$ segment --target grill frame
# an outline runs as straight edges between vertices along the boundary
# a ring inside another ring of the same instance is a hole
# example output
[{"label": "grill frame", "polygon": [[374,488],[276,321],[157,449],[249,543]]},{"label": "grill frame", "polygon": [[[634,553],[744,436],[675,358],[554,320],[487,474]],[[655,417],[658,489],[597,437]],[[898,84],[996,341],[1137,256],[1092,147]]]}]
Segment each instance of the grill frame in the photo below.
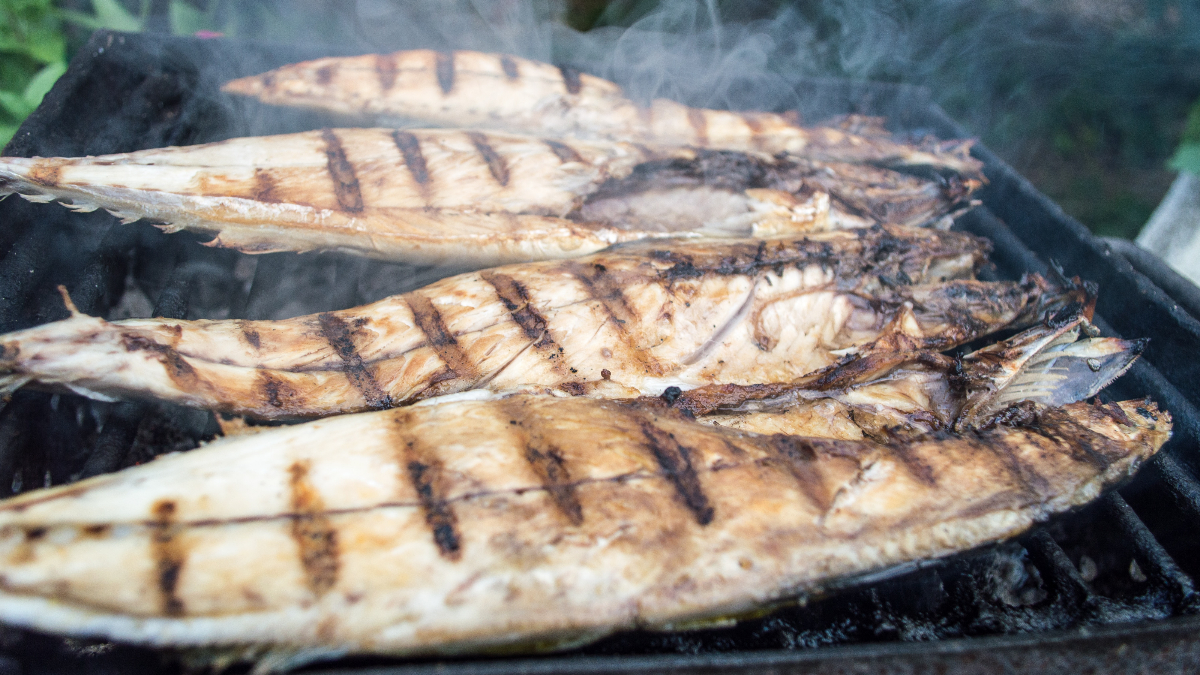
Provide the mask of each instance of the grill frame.
[{"label": "grill frame", "polygon": [[[1106,335],[1152,336],[1150,347],[1132,370],[1105,393],[1114,398],[1152,397],[1175,416],[1175,437],[1134,481],[1082,512],[1033,531],[1019,540],[1047,589],[1036,632],[907,643],[896,639],[875,641],[805,649],[766,649],[733,645],[734,653],[721,653],[719,630],[687,634],[676,653],[638,654],[666,643],[652,634],[628,634],[570,654],[510,659],[465,659],[446,662],[357,659],[341,662],[336,672],[568,672],[724,671],[851,672],[869,667],[898,672],[1034,672],[1053,664],[1079,670],[1189,672],[1200,667],[1200,599],[1192,579],[1194,563],[1181,566],[1179,554],[1200,529],[1200,461],[1195,451],[1200,430],[1200,363],[1187,357],[1200,352],[1200,322],[1186,310],[1193,297],[1172,298],[1152,280],[1170,277],[1161,260],[1140,257],[1136,269],[1113,245],[1097,239],[985,147],[975,147],[990,183],[979,195],[984,205],[960,218],[955,226],[992,240],[995,277],[1013,278],[1025,272],[1050,273],[1053,257],[1066,273],[1101,283],[1096,322]],[[284,111],[219,96],[220,81],[319,56],[354,54],[355,49],[245,44],[97,31],[6,149],[5,154],[50,156],[107,153],[329,126],[331,119],[303,111]],[[266,278],[305,270],[333,270],[328,309],[366,301],[361,285],[348,288],[343,278],[361,279],[389,265],[324,254],[275,254],[257,259],[251,280],[242,282],[236,273],[240,254],[197,246],[203,237],[161,234],[148,225],[120,226],[104,213],[82,214],[13,199],[0,204],[0,330],[7,331],[67,316],[53,286],[64,283],[81,311],[107,315],[132,277],[153,299],[155,316],[206,315],[205,296],[227,292],[230,315],[262,319]],[[0,414],[0,484],[10,476],[25,475],[31,449],[46,467],[75,466],[66,475],[84,477],[116,469],[141,452],[180,448],[216,432],[215,422],[208,414],[140,401],[104,407],[104,429],[74,437],[38,432],[30,420],[96,409],[91,404],[22,391]],[[837,80],[797,80],[803,118],[813,120],[850,112],[886,116],[893,131],[958,139],[969,135],[934,104],[927,90],[911,86]],[[1072,559],[1078,537],[1053,530],[1063,522],[1099,520],[1110,521],[1153,587],[1152,600],[1119,607],[1084,580]],[[153,651],[121,646],[98,656],[51,638],[8,629],[0,634],[0,664],[52,657],[81,669],[97,658],[118,673],[156,663]],[[986,549],[921,566],[917,571],[827,600],[836,607],[864,599],[886,609],[862,620],[881,625],[906,613],[885,611],[892,601],[931,580],[948,584],[992,552]],[[1174,617],[1107,626],[1114,618],[1166,611]],[[415,287],[446,270],[415,270],[404,282]],[[778,100],[771,92],[747,89],[737,100]],[[1174,521],[1157,517],[1165,502],[1179,512]],[[147,433],[146,420],[157,416],[165,421]],[[1176,294],[1195,293],[1195,288],[1175,285]],[[920,616],[920,600],[906,608]]]}]

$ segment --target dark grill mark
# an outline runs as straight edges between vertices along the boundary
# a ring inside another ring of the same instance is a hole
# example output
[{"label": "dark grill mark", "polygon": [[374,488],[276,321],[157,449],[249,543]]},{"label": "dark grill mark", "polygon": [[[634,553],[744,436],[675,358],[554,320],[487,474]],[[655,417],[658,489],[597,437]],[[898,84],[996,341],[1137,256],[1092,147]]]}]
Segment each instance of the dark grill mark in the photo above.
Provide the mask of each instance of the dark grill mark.
[{"label": "dark grill mark", "polygon": [[708,137],[707,120],[702,110],[693,108],[689,108],[687,115],[689,123],[693,130],[695,137],[695,144],[699,146],[708,146]]},{"label": "dark grill mark", "polygon": [[770,437],[769,450],[783,465],[796,481],[801,492],[823,513],[832,506],[832,496],[816,466],[817,455],[811,442],[794,436],[778,435]]},{"label": "dark grill mark", "polygon": [[316,78],[319,85],[327,85],[332,81],[334,73],[337,68],[333,65],[328,65],[318,69],[316,72]]},{"label": "dark grill mark", "polygon": [[500,65],[507,79],[511,81],[517,80],[519,76],[518,65],[509,55],[502,55],[500,58]]},{"label": "dark grill mark", "polygon": [[936,487],[938,483],[932,467],[916,454],[915,450],[911,445],[904,443],[893,443],[889,445],[894,456],[906,467],[910,474],[920,482],[931,487]]},{"label": "dark grill mark", "polygon": [[340,208],[345,211],[356,212],[362,211],[364,205],[358,180],[354,168],[348,160],[344,149],[335,133],[330,129],[323,129],[322,137],[326,144],[327,168],[333,183],[336,198]]},{"label": "dark grill mark", "polygon": [[247,342],[249,344],[257,350],[261,348],[261,338],[259,332],[248,322],[241,322],[240,325],[242,335]]},{"label": "dark grill mark", "polygon": [[485,161],[493,178],[502,186],[507,186],[509,179],[509,170],[505,161],[490,145],[485,135],[478,132],[465,132],[478,152]]},{"label": "dark grill mark", "polygon": [[568,272],[583,284],[591,297],[601,302],[612,320],[625,333],[627,324],[636,322],[636,316],[622,292],[621,285],[607,272],[607,268],[599,264],[584,264],[574,261],[568,261],[563,264]]},{"label": "dark grill mark", "polygon": [[289,409],[293,408],[296,391],[284,381],[266,371],[259,371],[258,378],[258,386],[264,399],[274,408]]},{"label": "dark grill mark", "polygon": [[88,537],[99,538],[105,537],[110,533],[112,528],[111,525],[101,523],[99,524],[91,524],[84,527],[82,529],[83,534]]},{"label": "dark grill mark", "polygon": [[253,189],[252,198],[257,201],[267,203],[277,203],[281,201],[277,196],[275,192],[277,186],[275,181],[268,170],[257,168],[254,175],[255,184]]},{"label": "dark grill mark", "polygon": [[320,596],[330,590],[336,583],[340,569],[337,532],[326,514],[323,501],[308,478],[310,465],[307,461],[293,463],[289,469],[290,498],[291,510],[294,515],[291,522],[291,535],[297,544],[301,562],[308,585],[315,595]]},{"label": "dark grill mark", "polygon": [[157,583],[161,600],[162,612],[167,616],[176,617],[184,615],[184,604],[177,594],[179,576],[186,557],[186,552],[177,538],[180,528],[175,524],[177,507],[173,501],[161,500],[152,505],[151,546],[156,563]]},{"label": "dark grill mark", "polygon": [[573,95],[581,93],[581,82],[580,71],[566,66],[559,66],[564,84],[568,93]]},{"label": "dark grill mark", "polygon": [[560,451],[554,446],[538,449],[531,446],[526,448],[525,458],[542,481],[543,485],[559,509],[572,525],[581,525],[584,519],[582,508],[575,491],[575,486],[570,483],[570,477]]},{"label": "dark grill mark", "polygon": [[450,372],[448,379],[461,379],[473,381],[479,377],[478,369],[462,349],[453,335],[447,328],[440,313],[429,299],[417,293],[412,293],[406,296],[407,303],[413,315],[415,323],[425,335],[428,343],[434,350]]},{"label": "dark grill mark", "polygon": [[509,422],[523,438],[517,441],[525,447],[524,457],[559,510],[572,525],[579,526],[584,522],[582,507],[560,449],[547,438],[538,418],[528,413],[516,399],[505,399],[500,405],[502,413],[509,418]]},{"label": "dark grill mark", "polygon": [[[415,490],[422,510],[440,555],[455,562],[461,559],[461,544],[456,516],[447,499],[447,491],[441,462],[423,452],[413,440],[402,440],[401,460],[408,477]],[[407,423],[408,415],[397,416],[396,423],[402,427]]]},{"label": "dark grill mark", "polygon": [[636,324],[637,317],[623,294],[619,281],[609,274],[604,266],[599,264],[586,265],[575,261],[567,261],[563,263],[566,271],[583,284],[589,296],[600,302],[608,316],[609,322],[613,324],[628,348],[628,355],[650,373],[661,374],[666,372],[666,368],[647,353],[636,341],[627,324]]},{"label": "dark grill mark", "polygon": [[674,435],[656,427],[650,422],[641,419],[639,422],[648,448],[675,488],[676,492],[694,516],[699,525],[708,525],[714,517],[714,511],[703,490],[697,473],[692,465],[689,451],[677,441]]},{"label": "dark grill mark", "polygon": [[455,61],[453,52],[437,52],[435,56],[436,64],[436,75],[438,83],[444,95],[448,95],[453,90],[455,83]]},{"label": "dark grill mark", "polygon": [[397,75],[397,68],[394,55],[376,55],[375,64],[382,92],[387,92],[394,86]]},{"label": "dark grill mark", "polygon": [[122,336],[122,345],[129,352],[142,350],[157,352],[167,374],[178,388],[185,391],[194,391],[199,388],[207,385],[192,366],[174,348],[160,344],[148,338],[136,335],[126,334]]},{"label": "dark grill mark", "polygon": [[584,163],[583,159],[575,149],[564,143],[552,140],[544,140],[545,144],[552,150],[562,163],[573,163],[571,162]]},{"label": "dark grill mark", "polygon": [[496,291],[499,298],[514,320],[521,328],[527,338],[540,340],[534,346],[538,348],[553,347],[555,342],[549,333],[547,322],[532,305],[528,289],[520,282],[506,275],[485,270],[481,275]]},{"label": "dark grill mark", "polygon": [[426,163],[422,153],[419,140],[414,134],[401,130],[397,130],[392,133],[394,142],[404,158],[405,164],[414,181],[424,189],[428,184],[430,179]]},{"label": "dark grill mark", "polygon": [[331,313],[322,313],[317,317],[321,333],[344,363],[344,371],[349,380],[363,395],[368,406],[373,409],[383,409],[392,407],[393,403],[390,396],[381,388],[368,366],[364,363],[353,342],[353,332],[349,325],[339,317]]},{"label": "dark grill mark", "polygon": [[[972,446],[982,446],[998,458],[1010,473],[1013,481],[1020,490],[1034,500],[1040,499],[1042,495],[1047,494],[1052,490],[1048,481],[1021,460],[1018,454],[1011,444],[1012,439],[1009,433],[1001,432],[985,434],[983,443],[972,443]],[[998,476],[992,480],[999,480]]]}]

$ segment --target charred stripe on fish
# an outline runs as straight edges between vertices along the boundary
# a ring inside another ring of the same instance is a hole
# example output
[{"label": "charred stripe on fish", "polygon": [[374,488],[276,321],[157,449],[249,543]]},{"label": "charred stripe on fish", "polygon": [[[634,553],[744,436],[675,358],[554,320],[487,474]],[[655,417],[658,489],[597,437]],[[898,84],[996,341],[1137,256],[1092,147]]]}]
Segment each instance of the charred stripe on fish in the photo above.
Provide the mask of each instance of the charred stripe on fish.
[{"label": "charred stripe on fish", "polygon": [[353,328],[336,314],[327,312],[317,315],[317,322],[321,333],[344,363],[346,376],[365,398],[368,406],[373,409],[391,408],[394,404],[389,394],[382,389],[368,366],[364,362],[354,343],[353,336],[357,325]]},{"label": "charred stripe on fish", "polygon": [[364,207],[361,191],[354,167],[349,161],[342,145],[335,132],[331,129],[323,129],[322,136],[326,145],[327,169],[332,181],[336,199],[341,209],[350,212],[361,212]]},{"label": "charred stripe on fish", "polygon": [[298,461],[289,466],[290,505],[292,510],[291,535],[296,543],[308,586],[317,597],[325,594],[336,584],[340,568],[338,534],[325,510],[324,502],[309,478],[310,462]]}]

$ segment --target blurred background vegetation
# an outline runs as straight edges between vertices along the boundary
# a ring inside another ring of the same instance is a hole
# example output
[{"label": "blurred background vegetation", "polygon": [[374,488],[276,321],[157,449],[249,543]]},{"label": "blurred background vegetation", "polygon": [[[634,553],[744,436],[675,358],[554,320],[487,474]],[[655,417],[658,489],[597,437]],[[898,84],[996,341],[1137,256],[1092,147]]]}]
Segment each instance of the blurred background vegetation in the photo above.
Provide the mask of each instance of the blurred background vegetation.
[{"label": "blurred background vegetation", "polygon": [[[65,68],[69,58],[95,28],[189,34],[205,31],[239,39],[361,44],[369,50],[400,49],[412,31],[439,30],[452,41],[462,39],[464,25],[529,24],[538,24],[553,46],[532,54],[526,38],[498,43],[533,57],[573,60],[572,45],[618,46],[624,31],[709,32],[705,49],[730,52],[753,47],[749,62],[784,75],[826,75],[928,85],[939,104],[1070,213],[1100,234],[1133,238],[1180,170],[1200,172],[1200,4],[1192,0],[706,0],[565,0],[541,2],[530,0],[117,0],[0,0],[0,143],[5,142]],[[477,22],[446,23],[447,14],[470,14]],[[483,47],[468,40],[462,47]]]}]

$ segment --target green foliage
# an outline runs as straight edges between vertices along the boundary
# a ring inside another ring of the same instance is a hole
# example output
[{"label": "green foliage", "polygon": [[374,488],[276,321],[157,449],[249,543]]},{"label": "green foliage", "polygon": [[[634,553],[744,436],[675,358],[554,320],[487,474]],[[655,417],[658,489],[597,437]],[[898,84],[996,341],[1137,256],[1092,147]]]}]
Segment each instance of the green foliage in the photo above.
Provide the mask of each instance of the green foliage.
[{"label": "green foliage", "polygon": [[1192,107],[1189,113],[1180,145],[1173,156],[1169,159],[1168,165],[1176,171],[1187,172],[1200,175],[1200,99]]},{"label": "green foliage", "polygon": [[57,16],[50,0],[0,0],[0,145],[7,143],[21,122],[40,102],[44,95],[66,68],[66,42]]},{"label": "green foliage", "polygon": [[[76,27],[88,32],[99,29],[135,32],[146,30],[150,11],[150,0],[90,0],[91,12],[63,8],[54,0],[0,0],[0,147],[10,140],[23,120],[36,108],[55,82],[66,70],[68,58],[67,28]],[[176,34],[190,34],[203,30],[237,33],[235,23],[227,17],[238,14],[226,11],[230,2],[217,0],[205,3],[206,9],[200,9],[185,0],[171,0],[168,13],[171,31]]]}]

